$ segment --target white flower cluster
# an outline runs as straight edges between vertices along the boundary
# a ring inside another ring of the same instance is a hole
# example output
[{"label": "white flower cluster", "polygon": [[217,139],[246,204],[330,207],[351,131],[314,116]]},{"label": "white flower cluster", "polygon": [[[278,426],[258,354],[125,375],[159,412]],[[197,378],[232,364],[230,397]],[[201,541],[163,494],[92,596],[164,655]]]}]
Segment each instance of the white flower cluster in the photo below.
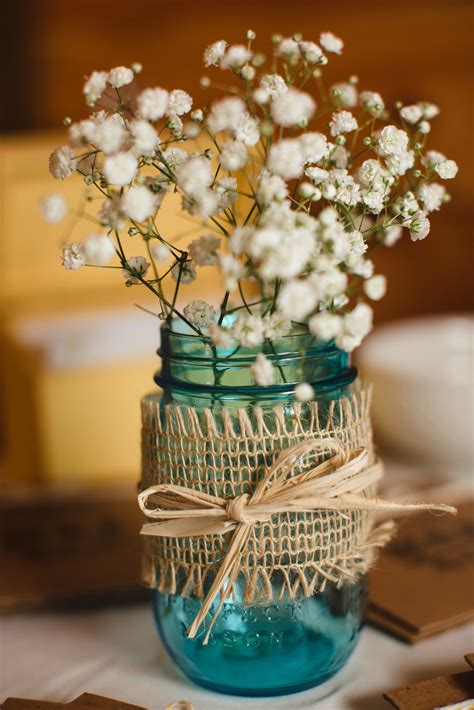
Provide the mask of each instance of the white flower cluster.
[{"label": "white flower cluster", "polygon": [[[398,106],[392,119],[380,93],[359,89],[357,76],[324,87],[323,70],[331,55],[342,53],[344,42],[328,30],[321,33],[318,42],[292,37],[273,36],[274,54],[271,64],[253,48],[255,33],[247,32],[247,43],[230,45],[224,40],[215,41],[204,51],[204,65],[232,76],[232,90],[201,108],[194,108],[191,96],[181,89],[170,90],[157,86],[137,91],[131,86],[141,65],[92,72],[84,84],[85,101],[96,108],[87,119],[69,125],[69,145],[59,146],[50,156],[50,171],[58,181],[78,173],[89,188],[96,187],[102,201],[97,232],[63,247],[63,264],[68,270],[118,261],[127,285],[143,284],[160,299],[161,317],[169,320],[178,313],[190,327],[224,349],[240,347],[269,351],[267,344],[290,333],[295,325],[349,352],[359,345],[372,326],[372,309],[364,299],[376,301],[384,296],[387,286],[385,276],[376,274],[371,254],[378,245],[393,246],[406,232],[414,242],[430,233],[430,216],[450,199],[442,182],[456,177],[457,164],[438,151],[424,149],[438,107],[426,101]],[[178,289],[194,281],[204,266],[219,270],[224,288],[220,312],[204,301],[193,300],[179,313],[175,307]],[[161,205],[170,192],[180,193],[183,209],[195,220],[198,231],[186,248],[177,237],[164,234],[160,222]],[[272,355],[259,353],[252,370],[255,382],[266,387],[278,382]],[[56,225],[70,212],[61,194],[46,196],[40,205],[45,220]],[[136,236],[142,239],[146,255],[127,256],[128,245]],[[315,395],[310,383],[300,383],[294,396],[306,402]],[[168,302],[163,279],[173,278],[174,301]],[[200,81],[204,88],[214,84],[207,75]],[[314,99],[316,84],[322,101]]]}]

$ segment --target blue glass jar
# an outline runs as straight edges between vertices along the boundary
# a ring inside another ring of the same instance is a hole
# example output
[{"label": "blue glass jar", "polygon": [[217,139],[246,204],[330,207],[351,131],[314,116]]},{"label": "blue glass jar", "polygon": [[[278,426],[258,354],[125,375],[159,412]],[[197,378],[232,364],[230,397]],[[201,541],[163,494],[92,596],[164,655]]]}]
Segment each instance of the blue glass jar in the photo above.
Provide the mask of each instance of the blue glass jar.
[{"label": "blue glass jar", "polygon": [[[212,629],[208,644],[204,645],[201,637],[188,639],[186,632],[199,610],[202,598],[153,591],[154,614],[160,635],[171,656],[184,673],[196,683],[216,691],[235,695],[268,696],[296,692],[321,684],[332,676],[344,665],[356,644],[360,630],[366,594],[365,580],[362,576],[356,583],[337,586],[330,581],[311,597],[295,599],[275,594],[272,603],[243,603],[244,583],[237,580],[233,593],[226,601]],[[244,407],[251,417],[255,404],[268,413],[281,404],[286,417],[291,421],[295,404],[294,386],[300,382],[310,382],[315,389],[319,414],[323,420],[331,402],[345,396],[356,375],[347,355],[332,343],[322,343],[304,329],[254,349],[241,347],[223,350],[195,335],[177,320],[171,327],[163,325],[161,336],[162,370],[154,377],[163,392],[147,396],[149,401],[161,400],[160,407],[173,403],[192,406],[198,411],[208,408],[217,413],[224,406],[237,421],[237,411]],[[265,388],[256,385],[251,370],[255,355],[263,350],[276,368],[275,384]],[[271,578],[276,590],[281,588],[280,580]],[[208,615],[211,620],[217,604],[217,600]],[[212,578],[205,581],[210,586]]]}]

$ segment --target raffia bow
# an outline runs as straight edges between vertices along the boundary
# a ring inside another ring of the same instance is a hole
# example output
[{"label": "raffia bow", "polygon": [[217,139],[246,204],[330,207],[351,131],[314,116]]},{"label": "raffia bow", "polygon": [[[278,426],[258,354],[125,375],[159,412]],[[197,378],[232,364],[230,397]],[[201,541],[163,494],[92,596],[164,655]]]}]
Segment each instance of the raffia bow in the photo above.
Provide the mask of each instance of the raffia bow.
[{"label": "raffia bow", "polygon": [[[275,513],[304,513],[322,509],[350,511],[359,510],[379,511],[384,510],[434,510],[456,514],[456,509],[445,504],[395,503],[365,496],[360,493],[376,482],[384,475],[381,461],[371,462],[369,453],[364,447],[347,452],[337,439],[315,438],[304,441],[282,451],[251,494],[242,494],[232,499],[226,499],[174,484],[153,485],[141,492],[138,497],[140,508],[147,517],[160,521],[144,524],[140,534],[164,537],[187,537],[233,533],[221,565],[197,615],[187,632],[189,638],[194,638],[219,593],[221,599],[202,643],[207,644],[213,626],[240,572],[240,557],[247,544],[254,525],[269,521]],[[327,459],[293,476],[288,475],[296,466],[304,465],[304,458],[313,452],[331,454]],[[386,534],[376,544],[381,545],[388,540]],[[148,508],[149,501],[157,507]]]}]

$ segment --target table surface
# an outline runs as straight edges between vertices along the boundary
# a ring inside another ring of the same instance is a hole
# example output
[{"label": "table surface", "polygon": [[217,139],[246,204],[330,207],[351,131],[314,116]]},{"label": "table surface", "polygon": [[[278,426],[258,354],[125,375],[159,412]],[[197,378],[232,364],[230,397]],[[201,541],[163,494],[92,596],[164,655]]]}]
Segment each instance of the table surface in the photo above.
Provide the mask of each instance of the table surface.
[{"label": "table surface", "polygon": [[157,636],[151,611],[146,604],[127,607],[92,611],[42,612],[16,614],[0,618],[0,702],[10,696],[69,702],[83,692],[91,692],[115,698],[158,710],[164,709],[167,704],[184,699],[190,701],[196,710],[235,710],[245,708],[348,710],[388,710],[389,706],[381,697],[383,691],[436,676],[467,670],[463,655],[474,650],[474,626],[465,626],[424,641],[415,646],[409,646],[371,628],[365,628],[353,657],[340,676],[326,684],[324,691],[331,694],[320,700],[320,688],[293,695],[268,699],[236,698],[211,693],[192,684],[182,677],[169,660]]}]

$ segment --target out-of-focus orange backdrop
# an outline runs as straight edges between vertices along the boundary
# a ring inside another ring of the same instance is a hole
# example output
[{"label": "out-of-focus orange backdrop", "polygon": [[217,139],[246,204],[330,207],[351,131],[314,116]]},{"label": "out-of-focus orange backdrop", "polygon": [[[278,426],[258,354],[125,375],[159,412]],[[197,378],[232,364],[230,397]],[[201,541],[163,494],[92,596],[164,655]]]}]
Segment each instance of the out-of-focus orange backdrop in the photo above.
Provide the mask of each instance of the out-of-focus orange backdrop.
[{"label": "out-of-focus orange backdrop", "polygon": [[[455,160],[461,168],[456,179],[447,185],[453,202],[432,216],[432,232],[423,242],[411,243],[407,236],[392,249],[380,249],[374,258],[378,272],[388,275],[388,294],[376,307],[377,322],[407,315],[472,309],[472,88],[472,40],[474,5],[471,0],[398,0],[392,4],[365,0],[285,0],[228,2],[224,0],[135,0],[126,4],[110,0],[82,0],[73,4],[59,0],[21,0],[3,4],[0,50],[5,77],[0,120],[0,267],[0,343],[3,352],[0,403],[4,448],[15,450],[7,467],[27,478],[33,466],[38,478],[97,476],[138,471],[138,396],[151,387],[155,358],[138,350],[110,363],[93,357],[87,366],[74,364],[76,343],[84,343],[94,329],[86,319],[72,334],[54,314],[145,301],[138,289],[126,290],[115,272],[92,271],[67,274],[59,264],[59,242],[65,237],[60,228],[42,225],[37,206],[42,193],[58,190],[72,198],[81,184],[56,184],[48,174],[47,156],[67,136],[62,120],[66,115],[76,120],[88,115],[82,93],[83,77],[92,71],[139,61],[145,66],[140,83],[187,90],[200,106],[215,95],[200,86],[203,48],[212,41],[244,42],[247,28],[257,32],[257,46],[269,52],[274,31],[287,36],[299,31],[307,39],[317,41],[321,31],[330,30],[346,42],[342,57],[332,55],[326,74],[329,83],[359,76],[359,88],[381,92],[388,107],[398,100],[407,103],[424,99],[441,106],[441,115],[434,119],[428,145]],[[79,240],[87,228],[84,224],[73,236]],[[99,346],[95,340],[91,347],[95,354]],[[215,287],[207,278],[206,289]],[[30,433],[25,446],[25,428]],[[114,439],[113,448],[104,445]]]}]

